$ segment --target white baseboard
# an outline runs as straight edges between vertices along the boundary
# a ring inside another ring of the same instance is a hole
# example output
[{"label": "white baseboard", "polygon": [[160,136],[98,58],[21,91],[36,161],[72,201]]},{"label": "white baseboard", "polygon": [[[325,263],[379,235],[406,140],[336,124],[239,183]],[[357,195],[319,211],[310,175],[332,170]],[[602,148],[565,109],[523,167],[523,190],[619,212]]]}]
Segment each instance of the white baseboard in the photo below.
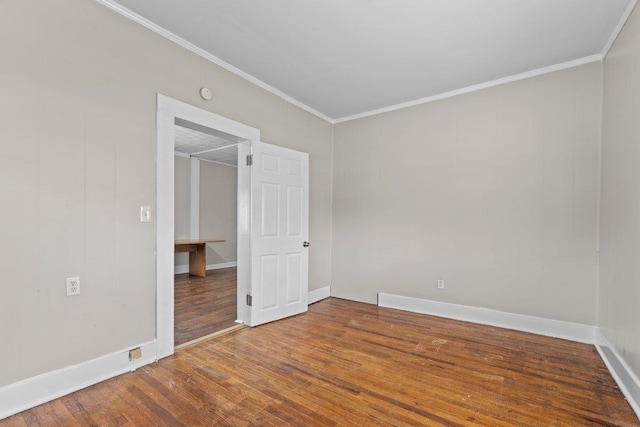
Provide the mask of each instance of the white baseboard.
[{"label": "white baseboard", "polygon": [[594,345],[609,371],[637,416],[640,418],[640,381],[633,371],[601,332],[600,328],[593,326],[511,313],[476,307],[453,304],[382,293],[378,293],[378,306],[408,311],[483,324],[528,332],[580,342]]},{"label": "white baseboard", "polygon": [[[130,349],[126,349],[75,365],[46,373],[11,384],[0,388],[0,420],[20,412],[79,390],[153,362],[157,360],[156,351],[156,341],[139,345],[142,349],[142,358],[130,362],[128,353]],[[311,304],[326,298],[330,297],[330,286],[308,292],[308,303]],[[234,267],[238,264],[234,263],[215,264],[206,268],[210,269]]]},{"label": "white baseboard", "polygon": [[632,370],[612,345],[608,341],[604,336],[601,331],[599,331],[596,348],[602,359],[616,382],[635,413],[640,419],[640,380],[634,374]]},{"label": "white baseboard", "polygon": [[[211,270],[222,269],[226,268],[237,267],[237,262],[229,262],[225,263],[212,264],[206,265],[206,270]],[[189,265],[176,265],[174,268],[174,274],[181,274],[189,272]]]},{"label": "white baseboard", "polygon": [[434,301],[410,297],[378,293],[378,306],[392,308],[482,324],[528,332],[585,343],[595,344],[597,335],[597,327],[588,325],[518,314],[483,308]]},{"label": "white baseboard", "polygon": [[139,346],[142,350],[142,358],[133,361],[129,360],[129,349],[123,350],[72,366],[53,371],[30,378],[0,388],[0,420],[20,412],[100,382],[156,361],[156,343],[153,341]]},{"label": "white baseboard", "polygon": [[322,288],[311,291],[308,294],[308,303],[309,305],[319,301],[327,298],[330,297],[330,292],[331,286],[327,286]]}]

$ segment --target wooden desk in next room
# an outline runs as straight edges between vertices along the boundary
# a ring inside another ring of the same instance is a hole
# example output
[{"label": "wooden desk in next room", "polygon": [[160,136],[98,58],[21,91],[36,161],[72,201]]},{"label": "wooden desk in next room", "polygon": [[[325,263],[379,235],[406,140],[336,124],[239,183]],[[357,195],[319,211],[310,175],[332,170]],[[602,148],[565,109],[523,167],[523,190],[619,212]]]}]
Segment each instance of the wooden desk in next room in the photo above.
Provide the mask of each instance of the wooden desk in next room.
[{"label": "wooden desk in next room", "polygon": [[206,243],[219,243],[226,242],[226,240],[206,239],[193,239],[191,240],[175,240],[175,253],[184,252],[189,252],[189,274],[201,277],[206,277]]}]

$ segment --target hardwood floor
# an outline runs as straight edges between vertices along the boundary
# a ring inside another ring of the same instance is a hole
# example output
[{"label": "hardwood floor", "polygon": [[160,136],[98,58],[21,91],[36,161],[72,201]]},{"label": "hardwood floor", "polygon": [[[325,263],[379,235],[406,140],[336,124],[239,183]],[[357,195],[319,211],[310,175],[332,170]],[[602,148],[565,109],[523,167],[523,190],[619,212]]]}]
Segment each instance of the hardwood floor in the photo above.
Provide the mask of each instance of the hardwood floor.
[{"label": "hardwood floor", "polygon": [[174,344],[177,346],[230,327],[236,325],[237,313],[237,270],[235,267],[208,271],[206,277],[189,276],[189,274],[175,275],[175,285]]},{"label": "hardwood floor", "polygon": [[308,313],[255,328],[247,328],[179,350],[176,355],[30,410],[1,422],[1,426],[47,425],[170,425],[281,426],[286,425],[317,426],[414,426],[427,425],[468,426],[477,425],[500,426],[639,426],[640,422],[635,416],[592,346],[525,333],[410,313],[332,298],[310,306]]}]

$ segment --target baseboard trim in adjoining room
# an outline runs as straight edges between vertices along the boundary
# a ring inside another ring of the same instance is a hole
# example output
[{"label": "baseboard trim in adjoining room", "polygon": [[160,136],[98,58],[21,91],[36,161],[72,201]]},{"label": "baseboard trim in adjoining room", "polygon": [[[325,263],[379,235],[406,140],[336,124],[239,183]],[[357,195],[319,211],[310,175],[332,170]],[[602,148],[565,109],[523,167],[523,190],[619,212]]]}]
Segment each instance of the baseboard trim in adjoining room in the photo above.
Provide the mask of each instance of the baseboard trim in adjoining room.
[{"label": "baseboard trim in adjoining room", "polygon": [[634,375],[632,370],[620,355],[604,336],[600,330],[599,332],[598,341],[595,346],[606,366],[630,405],[640,420],[640,380]]},{"label": "baseboard trim in adjoining room", "polygon": [[308,305],[309,305],[322,300],[330,297],[330,293],[331,287],[327,286],[322,288],[311,291],[308,292]]},{"label": "baseboard trim in adjoining room", "polygon": [[[210,264],[206,265],[206,271],[235,267],[237,267],[237,262],[232,262],[220,263],[214,264]],[[178,265],[174,267],[174,274],[183,274],[189,272],[189,265]]]},{"label": "baseboard trim in adjoining room", "polygon": [[533,333],[584,343],[594,344],[597,336],[597,327],[588,325],[518,314],[483,308],[441,302],[429,300],[383,293],[378,293],[378,306],[391,308],[465,321]]},{"label": "baseboard trim in adjoining room", "polygon": [[156,342],[152,341],[139,346],[142,350],[142,358],[133,361],[129,360],[129,349],[116,352],[68,367],[49,372],[8,385],[0,388],[0,420],[23,411],[124,373],[131,371],[155,361],[157,356],[156,349]]}]

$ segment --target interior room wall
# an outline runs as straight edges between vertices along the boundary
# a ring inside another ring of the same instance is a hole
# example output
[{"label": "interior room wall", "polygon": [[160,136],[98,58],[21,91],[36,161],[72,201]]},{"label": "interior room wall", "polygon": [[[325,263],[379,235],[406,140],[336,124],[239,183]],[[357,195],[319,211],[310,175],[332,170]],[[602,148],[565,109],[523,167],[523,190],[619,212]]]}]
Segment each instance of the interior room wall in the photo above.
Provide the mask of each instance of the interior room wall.
[{"label": "interior room wall", "polygon": [[[190,239],[190,219],[191,181],[190,171],[191,167],[189,158],[175,156],[174,171],[174,227],[175,239]],[[189,262],[189,253],[176,253],[174,256],[174,266],[188,266]]]},{"label": "interior room wall", "polygon": [[599,325],[605,336],[636,375],[640,379],[640,156],[640,122],[637,115],[640,110],[640,19],[640,12],[636,7],[604,62],[603,130],[602,149],[602,175],[600,237]]},{"label": "interior room wall", "polygon": [[[155,335],[155,291],[156,97],[157,92],[262,130],[263,141],[311,153],[310,290],[330,285],[330,245],[332,125],[192,53],[92,0],[5,0],[0,3],[0,121],[0,199],[12,209],[0,209],[0,233],[6,253],[0,260],[3,279],[0,283],[0,342],[0,386],[152,341]],[[65,277],[81,277],[81,295],[65,297]],[[152,223],[139,223],[141,205],[152,206]],[[212,88],[213,98],[209,103],[199,98],[198,89],[204,86]]]},{"label": "interior room wall", "polygon": [[[205,161],[200,161],[200,194],[199,198],[200,206],[199,214],[200,222],[199,226],[201,238],[226,240],[226,242],[207,245],[207,265],[213,265],[222,266],[237,262],[237,168],[231,166]],[[191,166],[190,159],[175,155],[175,211],[174,226],[176,239],[190,239],[190,206],[191,178],[190,174]],[[188,269],[188,253],[176,253],[174,264],[176,271]]]},{"label": "interior room wall", "polygon": [[[597,281],[596,257],[598,170],[600,140],[602,64],[594,63],[418,106],[338,124],[334,130],[333,235],[332,294],[336,296],[375,304],[377,292],[382,292],[593,325],[595,324]],[[436,289],[437,278],[445,278],[445,290]]]},{"label": "interior room wall", "polygon": [[223,265],[237,262],[237,168],[220,164],[204,161],[200,161],[200,234],[201,238],[222,239],[227,242],[207,245],[207,264]]}]

